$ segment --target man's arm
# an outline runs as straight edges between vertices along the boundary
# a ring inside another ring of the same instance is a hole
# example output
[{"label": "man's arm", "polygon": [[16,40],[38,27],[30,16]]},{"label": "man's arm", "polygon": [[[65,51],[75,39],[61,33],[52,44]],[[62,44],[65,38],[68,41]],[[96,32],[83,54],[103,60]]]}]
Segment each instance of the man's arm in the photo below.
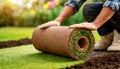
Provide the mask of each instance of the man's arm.
[{"label": "man's arm", "polygon": [[93,23],[96,27],[97,30],[100,26],[101,26],[106,22],[114,15],[115,11],[114,11],[111,9],[107,7],[104,7],[101,12],[93,22]]},{"label": "man's arm", "polygon": [[120,0],[108,0],[104,3],[103,8],[100,13],[94,21],[90,23],[88,22],[84,22],[80,24],[71,25],[70,28],[86,28],[91,30],[95,30],[99,28],[101,26],[113,16],[115,12],[119,10],[120,8]]},{"label": "man's arm", "polygon": [[50,26],[59,26],[60,24],[61,23],[69,17],[78,12],[78,11],[81,6],[86,0],[70,0],[64,4],[67,6],[65,6],[58,17],[53,21],[48,22],[39,26],[41,28],[46,28]]},{"label": "man's arm", "polygon": [[101,26],[107,21],[114,15],[115,11],[114,11],[111,9],[107,7],[104,7],[100,13],[97,17],[93,22],[85,22],[78,24],[71,25],[70,28],[84,28],[92,30],[96,30]]},{"label": "man's arm", "polygon": [[69,17],[73,15],[73,8],[69,6],[65,6],[58,17],[54,20],[57,21],[61,23]]},{"label": "man's arm", "polygon": [[42,28],[46,28],[52,26],[59,26],[60,24],[61,23],[66,19],[71,16],[73,15],[73,8],[69,6],[65,6],[58,17],[53,21],[48,22],[39,26],[39,28],[44,29]]},{"label": "man's arm", "polygon": [[70,0],[64,4],[67,5],[65,7],[62,11],[61,13],[55,20],[61,23],[62,22],[65,20],[69,17],[78,12],[79,9],[86,0]]}]

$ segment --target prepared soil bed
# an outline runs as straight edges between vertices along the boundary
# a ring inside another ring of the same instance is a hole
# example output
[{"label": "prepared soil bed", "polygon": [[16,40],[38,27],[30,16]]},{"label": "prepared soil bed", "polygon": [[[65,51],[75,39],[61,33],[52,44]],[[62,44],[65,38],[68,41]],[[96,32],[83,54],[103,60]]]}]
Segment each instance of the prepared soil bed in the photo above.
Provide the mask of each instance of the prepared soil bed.
[{"label": "prepared soil bed", "polygon": [[12,40],[1,42],[0,43],[0,48],[5,48],[18,46],[25,45],[32,44],[31,39],[27,38],[23,38],[25,39],[16,40]]},{"label": "prepared soil bed", "polygon": [[82,64],[74,66],[73,66],[69,68],[65,68],[68,69],[120,69],[120,52],[94,52],[92,56],[92,57],[89,58],[85,63],[81,65]]}]

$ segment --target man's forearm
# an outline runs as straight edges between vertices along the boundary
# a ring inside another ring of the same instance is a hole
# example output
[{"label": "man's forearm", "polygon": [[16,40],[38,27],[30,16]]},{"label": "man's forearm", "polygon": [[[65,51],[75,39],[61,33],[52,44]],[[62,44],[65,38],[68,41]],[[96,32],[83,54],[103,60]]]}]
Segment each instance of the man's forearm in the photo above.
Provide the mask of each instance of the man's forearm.
[{"label": "man's forearm", "polygon": [[61,23],[69,17],[73,15],[74,11],[73,13],[73,8],[68,6],[65,6],[58,17],[54,20],[57,21]]},{"label": "man's forearm", "polygon": [[114,11],[111,9],[107,7],[104,7],[101,11],[100,13],[94,21],[93,24],[96,24],[94,25],[98,28],[104,24],[106,22],[114,15],[115,11]]}]

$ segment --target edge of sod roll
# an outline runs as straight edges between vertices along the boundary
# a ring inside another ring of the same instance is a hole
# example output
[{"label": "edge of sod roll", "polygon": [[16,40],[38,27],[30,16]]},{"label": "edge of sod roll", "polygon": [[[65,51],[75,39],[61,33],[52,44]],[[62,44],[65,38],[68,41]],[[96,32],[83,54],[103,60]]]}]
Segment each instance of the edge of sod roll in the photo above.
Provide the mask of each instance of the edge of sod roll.
[{"label": "edge of sod roll", "polygon": [[[94,40],[95,42],[92,32],[86,29],[76,29],[76,31],[72,32],[75,34],[72,34],[71,41],[70,40],[72,48],[72,49],[75,55],[79,56],[78,57],[77,59],[82,59],[87,58],[88,54],[89,56],[90,54],[93,50],[94,44],[95,43]],[[77,39],[81,36],[84,36],[88,38],[89,42],[89,44],[87,50],[84,52],[77,51],[79,50],[76,48],[76,43]]]}]

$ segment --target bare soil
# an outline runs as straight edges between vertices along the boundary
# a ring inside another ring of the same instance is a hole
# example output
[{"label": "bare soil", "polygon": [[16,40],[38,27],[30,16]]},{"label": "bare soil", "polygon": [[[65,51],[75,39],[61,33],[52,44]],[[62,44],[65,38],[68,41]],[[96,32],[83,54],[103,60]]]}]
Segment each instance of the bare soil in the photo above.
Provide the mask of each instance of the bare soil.
[{"label": "bare soil", "polygon": [[[93,54],[85,63],[81,65],[80,63],[80,65],[72,66],[69,68],[65,68],[68,69],[120,69],[120,52],[114,52],[100,51],[96,51],[94,52],[93,53]],[[98,56],[95,56],[96,55]]]},{"label": "bare soil", "polygon": [[32,43],[31,39],[27,38],[23,38],[25,39],[16,40],[12,40],[1,42],[0,43],[0,48],[5,48],[18,46],[25,45],[32,44]]}]

